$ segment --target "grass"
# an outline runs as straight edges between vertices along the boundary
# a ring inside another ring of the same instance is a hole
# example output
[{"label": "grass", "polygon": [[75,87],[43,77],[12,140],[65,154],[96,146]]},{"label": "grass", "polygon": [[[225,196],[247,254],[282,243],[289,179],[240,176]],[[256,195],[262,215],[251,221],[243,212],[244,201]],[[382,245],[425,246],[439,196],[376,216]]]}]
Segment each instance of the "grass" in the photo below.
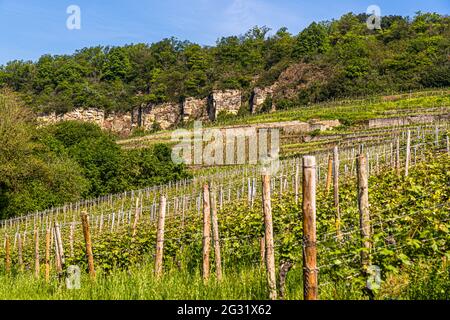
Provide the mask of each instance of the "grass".
[{"label": "grass", "polygon": [[142,266],[135,266],[127,270],[116,270],[108,275],[99,271],[96,281],[92,281],[83,273],[81,281],[81,289],[67,289],[64,283],[54,279],[48,284],[41,280],[37,280],[30,274],[18,274],[14,276],[0,276],[0,299],[35,299],[46,300],[50,299],[79,300],[169,300],[185,299],[192,300],[215,299],[265,299],[267,295],[264,273],[260,268],[242,269],[235,273],[226,274],[222,282],[218,283],[213,277],[208,285],[203,282],[200,273],[193,274],[185,272],[176,271],[168,272],[161,280],[154,277],[152,264],[146,264]]},{"label": "grass", "polygon": [[[34,278],[31,271],[6,275],[0,268],[0,299],[109,300],[142,300],[187,299],[199,300],[218,299],[241,300],[246,299],[255,300],[268,299],[265,271],[257,263],[234,257],[238,263],[232,259],[226,263],[225,276],[222,282],[218,283],[213,275],[208,285],[203,282],[198,265],[188,271],[173,265],[167,269],[163,279],[158,279],[153,276],[153,260],[149,258],[134,264],[129,263],[128,269],[115,268],[108,273],[99,268],[97,280],[92,283],[84,271],[82,277],[82,286],[80,290],[66,290],[64,283],[54,277],[49,284]],[[448,268],[437,270],[441,260],[430,255],[427,261],[410,261],[412,265],[382,275],[384,280],[382,288],[376,295],[376,299],[449,299],[450,283]],[[397,207],[396,201],[408,210],[419,209],[428,220],[438,212],[428,212],[425,207],[432,207],[428,202],[421,203],[418,198],[425,194],[421,186],[434,187],[428,198],[439,199],[446,196],[448,175],[442,173],[437,177],[433,175],[436,168],[432,165],[429,169],[418,172],[417,182],[413,185],[416,168],[412,168],[409,179],[398,178],[381,180],[372,176],[370,193],[372,212],[394,213],[393,209],[384,212],[385,190],[389,190],[394,201],[391,205]],[[319,277],[319,294],[321,299],[368,299],[361,291],[361,282],[342,279],[338,280],[331,278],[332,274],[322,273]],[[286,286],[286,299],[298,300],[303,298],[302,283],[302,263],[296,263],[288,275]],[[357,191],[353,185],[348,193],[343,185],[341,192],[343,210],[349,221],[357,217],[353,192]],[[243,224],[248,223],[244,218],[239,219],[233,216],[233,212],[239,209],[232,206],[225,215],[219,217],[223,226],[228,218],[234,221],[227,230],[235,228],[238,235]],[[328,196],[327,201],[323,201],[318,211],[319,222],[332,221],[331,214],[332,199]],[[277,206],[277,200],[273,200],[274,216],[286,216],[294,212],[289,206]],[[405,195],[417,196],[410,205],[404,197],[400,197],[402,189],[406,189]],[[445,155],[433,159],[435,165],[445,163],[449,158]],[[235,246],[226,247],[232,251],[245,251],[237,241]],[[180,230],[173,227],[168,238],[179,236]],[[357,261],[348,268],[353,272],[359,268]],[[179,243],[167,241],[166,246],[178,247]],[[284,230],[275,234],[282,237],[290,233]],[[377,185],[384,181],[393,181],[391,185],[381,184],[384,188]],[[142,238],[154,245],[146,233]],[[127,251],[125,247],[117,247],[118,252]],[[241,208],[247,218],[249,209]],[[443,240],[448,239],[448,235],[441,235]],[[425,220],[417,219],[420,226]],[[301,256],[301,249],[294,252]],[[144,257],[152,255],[148,251]],[[187,259],[193,258],[187,253]],[[415,217],[410,213],[409,219]],[[447,208],[440,213],[446,213]],[[105,241],[110,243],[112,238]],[[223,257],[230,256],[223,253]]]},{"label": "grass", "polygon": [[[18,274],[10,276],[0,275],[0,300],[156,300],[267,300],[269,295],[267,290],[265,270],[257,266],[245,268],[225,274],[222,282],[218,282],[213,276],[207,284],[204,283],[199,272],[195,274],[177,271],[168,272],[160,280],[154,277],[152,264],[139,265],[126,270],[116,270],[107,275],[100,271],[94,281],[90,280],[87,274],[82,275],[80,289],[67,289],[64,282],[54,278],[48,284],[43,280],[38,280],[30,273]],[[427,263],[417,263],[406,272],[399,274],[394,273],[386,275],[380,290],[374,298],[378,300],[450,300],[450,268],[437,271],[428,260]],[[358,285],[352,282],[340,281],[319,287],[319,298],[323,300],[352,300],[369,299],[363,293]],[[289,272],[286,283],[286,300],[303,300],[302,279],[302,267],[295,267]],[[326,278],[321,280],[326,283]]]},{"label": "grass", "polygon": [[[389,118],[402,117],[410,115],[433,114],[441,114],[450,110],[450,95],[448,90],[442,90],[442,92],[432,94],[434,95],[422,96],[419,91],[414,97],[404,96],[394,101],[382,101],[380,98],[369,100],[354,101],[347,104],[335,104],[331,103],[306,106],[302,106],[292,109],[254,115],[247,115],[240,117],[227,117],[223,119],[219,119],[213,123],[206,123],[202,125],[206,128],[211,127],[218,127],[292,121],[301,121],[305,122],[313,119],[330,120],[340,120],[343,125],[339,128],[327,133],[336,133],[351,132],[358,128],[364,121],[377,118]],[[136,138],[130,138],[117,141],[122,147],[127,148],[146,147],[158,143],[171,143],[171,135],[173,131],[169,130],[147,135]],[[185,129],[192,129],[192,124],[185,125]]]},{"label": "grass", "polygon": [[[96,281],[91,281],[86,272],[82,271],[81,290],[70,290],[54,275],[49,284],[34,278],[30,270],[22,274],[15,269],[11,275],[6,275],[0,268],[0,299],[59,300],[219,300],[263,300],[268,299],[265,271],[255,259],[247,255],[235,259],[223,248],[224,280],[218,283],[213,271],[210,281],[205,285],[200,272],[200,263],[190,268],[186,263],[193,257],[190,251],[180,257],[183,263],[177,265],[167,256],[165,262],[165,275],[159,280],[154,275],[152,254],[147,253],[144,259],[125,268],[114,268],[107,272],[99,268]],[[448,248],[442,244],[437,247],[435,253],[424,255],[411,255],[407,262],[391,269],[386,267],[382,274],[383,283],[381,289],[375,295],[375,299],[450,299],[450,270],[447,262]],[[332,266],[332,271],[319,270],[319,298],[325,300],[355,300],[368,299],[361,289],[364,285],[364,278],[359,275],[349,279],[345,274],[351,271],[351,275],[359,270],[359,263],[356,259],[351,265],[337,264]],[[399,181],[403,181],[403,188],[416,191],[406,193],[408,197],[413,196],[414,202],[408,207],[410,211],[415,211],[415,206],[429,206],[425,199],[418,199],[423,192],[413,186],[422,186],[426,181],[436,189],[430,193],[436,198],[445,197],[446,189],[442,187],[447,178],[440,171],[432,172],[427,170],[415,172],[416,168],[411,169],[411,178],[405,179],[400,177],[392,184],[400,186]],[[296,262],[287,277],[285,299],[298,300],[303,299],[303,290],[302,267],[299,248],[292,257]],[[375,218],[381,209],[384,196],[375,192],[380,188],[372,176],[371,181],[372,214]],[[327,250],[336,250],[322,243],[318,255],[318,265],[328,264]],[[275,221],[281,216],[279,209],[286,215],[291,211],[290,207],[280,207],[274,198],[273,206]],[[319,227],[328,219],[321,210],[328,204],[321,202],[318,214]],[[353,202],[353,197],[348,197],[347,188],[342,188],[343,208],[350,208],[346,201]],[[431,207],[428,213],[425,209],[420,210],[428,220],[439,213]],[[405,221],[412,219],[424,226],[422,219],[417,219],[416,214],[405,215]],[[446,155],[441,155],[430,168],[449,159]],[[382,263],[383,259],[373,251],[374,264]],[[237,220],[229,213],[220,219],[223,225],[228,219]],[[401,192],[397,190],[395,198],[406,206],[405,198],[398,198]],[[346,210],[347,219],[355,219],[357,216]],[[276,238],[285,237],[286,233],[276,232]],[[440,240],[448,239],[448,234],[440,234]],[[394,209],[385,212],[387,220]],[[444,208],[440,214],[445,214],[449,210]],[[228,249],[238,250],[236,246],[232,246]],[[427,246],[422,246],[418,250],[423,250]],[[384,178],[384,182],[393,180]],[[346,250],[340,254],[349,254]],[[418,178],[420,183],[413,183]],[[240,250],[243,245],[238,242]],[[239,224],[245,223],[243,218]]]},{"label": "grass", "polygon": [[[349,123],[354,123],[375,118],[386,118],[398,116],[403,116],[402,111],[415,112],[431,108],[450,106],[450,95],[446,93],[442,95],[427,97],[407,98],[395,101],[379,101],[375,102],[367,101],[353,103],[346,105],[318,105],[306,106],[288,110],[283,110],[272,113],[268,113],[257,115],[251,115],[240,118],[230,119],[216,123],[216,125],[224,125],[247,124],[262,123],[297,120],[302,121],[307,121],[313,119],[321,119],[326,120],[339,119]],[[396,111],[395,113],[387,112],[389,111]]]},{"label": "grass", "polygon": [[[220,283],[213,276],[206,285],[199,272],[194,274],[186,272],[174,271],[168,272],[160,279],[154,278],[152,265],[147,264],[143,266],[135,266],[127,270],[116,270],[109,275],[99,272],[95,281],[90,280],[87,274],[82,275],[80,289],[67,289],[64,282],[54,278],[48,284],[43,280],[37,280],[30,273],[18,274],[11,276],[0,275],[0,300],[6,300],[26,299],[31,300],[225,300],[267,300],[269,295],[266,283],[265,270],[258,266],[244,268],[224,274],[224,279]],[[323,299],[359,299],[364,298],[361,292],[356,291],[351,285],[340,283],[321,292]],[[288,276],[286,284],[286,300],[299,300],[303,298],[302,281],[302,269],[298,267],[291,270]]]}]

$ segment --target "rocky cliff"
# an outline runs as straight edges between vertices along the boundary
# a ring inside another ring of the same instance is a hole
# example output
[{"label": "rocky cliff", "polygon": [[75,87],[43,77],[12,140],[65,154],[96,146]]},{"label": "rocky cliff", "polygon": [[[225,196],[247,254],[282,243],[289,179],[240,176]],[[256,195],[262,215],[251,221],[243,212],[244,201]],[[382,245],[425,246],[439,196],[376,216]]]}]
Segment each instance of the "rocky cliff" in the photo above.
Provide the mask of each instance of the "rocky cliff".
[{"label": "rocky cliff", "polygon": [[[250,108],[251,113],[254,114],[262,111],[262,110],[267,99],[272,98],[273,95],[275,90],[276,85],[272,85],[272,86],[261,88],[256,87],[253,91],[249,102]],[[275,109],[275,105],[273,104],[272,103],[271,109]]]},{"label": "rocky cliff", "polygon": [[242,95],[240,90],[223,90],[225,91],[214,90],[210,95],[208,99],[208,113],[210,121],[215,121],[219,114],[232,114],[237,115],[238,112],[242,105]]},{"label": "rocky cliff", "polygon": [[141,128],[145,130],[160,129],[166,130],[171,128],[175,126],[180,122],[182,114],[182,105],[175,103],[165,103],[163,104],[151,104],[145,107],[141,107],[133,110],[133,115],[132,126]]},{"label": "rocky cliff", "polygon": [[[182,122],[187,122],[196,120],[209,121],[215,121],[220,114],[232,114],[236,115],[242,106],[242,94],[240,90],[214,90],[208,97],[201,99],[190,97],[179,103],[150,104],[138,107],[130,112],[124,113],[107,113],[103,110],[97,108],[83,109],[76,109],[70,112],[64,114],[58,115],[54,113],[38,115],[38,120],[42,125],[56,123],[62,121],[74,120],[95,123],[103,129],[108,130],[123,136],[127,136],[136,128],[141,128],[145,130],[160,129],[164,130],[174,128]],[[259,111],[265,100],[271,93],[273,89],[256,89],[249,104],[255,108],[254,112]]]},{"label": "rocky cliff", "polygon": [[207,106],[208,100],[207,98],[203,99],[198,99],[190,97],[185,99],[185,100],[182,104],[182,118],[184,122],[187,122],[195,120],[204,120],[204,121],[208,119],[208,113]]},{"label": "rocky cliff", "polygon": [[124,113],[114,113],[106,114],[104,110],[93,108],[87,109],[76,109],[70,112],[64,114],[58,115],[54,113],[38,115],[38,122],[43,125],[52,124],[63,121],[69,121],[74,120],[94,123],[98,125],[102,128],[124,136],[130,135],[133,127],[132,115]]}]

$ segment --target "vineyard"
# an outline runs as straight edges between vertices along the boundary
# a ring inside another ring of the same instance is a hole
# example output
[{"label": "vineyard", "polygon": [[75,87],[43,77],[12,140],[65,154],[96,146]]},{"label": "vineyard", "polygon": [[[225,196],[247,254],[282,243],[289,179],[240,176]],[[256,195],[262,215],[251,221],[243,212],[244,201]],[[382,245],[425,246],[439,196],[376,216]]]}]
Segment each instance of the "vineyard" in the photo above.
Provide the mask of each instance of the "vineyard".
[{"label": "vineyard", "polygon": [[[450,158],[449,123],[443,123],[351,132],[338,140],[299,150],[279,162],[279,170],[272,176],[257,166],[244,166],[203,171],[193,179],[74,203],[0,222],[0,237],[4,240],[0,250],[0,298],[79,299],[375,299],[448,299],[450,283],[448,259],[450,255]],[[65,280],[74,269],[73,265],[81,268],[81,290],[68,290]]]},{"label": "vineyard", "polygon": [[[307,121],[315,119],[328,120],[339,120],[342,126],[320,133],[320,137],[332,143],[336,142],[336,136],[354,134],[358,135],[370,130],[364,128],[365,122],[374,119],[384,120],[417,116],[436,117],[440,116],[448,118],[450,97],[448,87],[440,90],[419,91],[399,95],[366,97],[359,99],[352,99],[333,101],[305,106],[301,106],[287,110],[280,110],[276,112],[242,116],[234,116],[211,123],[204,123],[203,126],[213,128],[218,127],[223,128],[253,125],[276,124],[281,124],[291,121]],[[118,144],[127,149],[142,148],[158,143],[172,144],[171,137],[172,131],[163,131],[161,132],[133,138],[119,140]],[[283,149],[281,151],[282,155],[291,155],[297,150],[299,145],[304,146],[304,141],[300,139],[302,135],[285,134],[282,138]],[[184,126],[190,129],[194,123],[188,122]]]}]

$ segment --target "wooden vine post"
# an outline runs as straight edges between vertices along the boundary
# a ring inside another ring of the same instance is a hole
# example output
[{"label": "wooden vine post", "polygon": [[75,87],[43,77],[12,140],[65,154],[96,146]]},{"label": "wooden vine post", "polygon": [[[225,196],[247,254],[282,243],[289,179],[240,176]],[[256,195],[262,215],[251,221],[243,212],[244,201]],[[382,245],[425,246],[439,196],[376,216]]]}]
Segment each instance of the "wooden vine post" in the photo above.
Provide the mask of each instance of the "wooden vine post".
[{"label": "wooden vine post", "polygon": [[213,233],[214,250],[215,258],[216,276],[218,281],[222,281],[222,264],[221,255],[220,242],[218,222],[217,212],[216,199],[216,194],[214,190],[211,190],[210,197],[211,210],[211,214]]},{"label": "wooden vine post", "polygon": [[400,155],[400,138],[397,138],[396,141],[396,172],[398,176],[400,173],[401,164]]},{"label": "wooden vine post", "polygon": [[165,226],[166,206],[166,196],[161,196],[160,200],[160,204],[157,229],[156,249],[155,268],[155,274],[157,277],[161,277],[163,270],[163,261],[164,239]]},{"label": "wooden vine post", "polygon": [[273,226],[272,215],[271,202],[270,179],[270,175],[266,174],[262,174],[262,197],[264,218],[265,236],[265,252],[266,268],[270,298],[272,300],[276,300],[277,298],[276,278],[275,265],[274,242],[273,235]]},{"label": "wooden vine post", "polygon": [[95,279],[96,275],[94,267],[94,261],[92,247],[91,236],[90,234],[89,217],[86,211],[81,213],[81,218],[84,237],[85,240],[86,254],[88,262],[89,274],[91,278],[91,279]]},{"label": "wooden vine post", "polygon": [[56,248],[57,256],[56,255],[57,263],[58,273],[62,273],[65,263],[64,252],[63,245],[60,228],[59,223],[55,223],[54,229],[55,239],[55,244]]},{"label": "wooden vine post", "polygon": [[19,271],[22,272],[23,272],[24,268],[23,261],[23,245],[22,238],[20,233],[17,234],[18,254],[18,259]]},{"label": "wooden vine post", "polygon": [[38,278],[39,278],[40,272],[40,265],[39,246],[39,232],[36,228],[34,231],[35,250],[35,277]]},{"label": "wooden vine post", "polygon": [[204,183],[203,190],[203,279],[206,283],[209,279],[210,273],[210,255],[211,233],[211,221],[210,202],[210,198],[209,185]]},{"label": "wooden vine post", "polygon": [[446,137],[446,146],[447,152],[450,156],[450,139],[448,134]]},{"label": "wooden vine post", "polygon": [[139,197],[136,198],[135,213],[135,217],[132,229],[132,239],[134,239],[137,233],[137,229],[139,221],[140,216],[139,203]]},{"label": "wooden vine post", "polygon": [[439,129],[438,125],[436,125],[435,130],[435,146],[438,147],[439,145]]},{"label": "wooden vine post", "polygon": [[305,156],[303,159],[303,203],[302,207],[303,215],[303,264],[304,300],[318,300],[318,278],[317,259],[316,236],[316,159],[312,156]]},{"label": "wooden vine post", "polygon": [[334,165],[333,170],[333,174],[334,180],[333,178],[334,198],[334,204],[336,212],[336,224],[337,238],[340,242],[342,240],[341,225],[340,207],[339,202],[339,153],[338,148],[339,147],[335,146],[333,152],[333,160]]},{"label": "wooden vine post", "polygon": [[407,139],[406,154],[405,171],[405,176],[408,176],[409,172],[409,168],[411,156],[411,133],[409,129],[407,132]]},{"label": "wooden vine post", "polygon": [[6,273],[10,273],[11,269],[11,265],[10,248],[10,243],[9,236],[7,233],[5,236],[5,269]]},{"label": "wooden vine post", "polygon": [[330,154],[328,161],[328,164],[326,182],[326,192],[328,195],[331,185],[332,178],[333,166],[333,158]]},{"label": "wooden vine post", "polygon": [[266,250],[265,247],[265,238],[263,235],[260,239],[260,256],[261,266],[264,267],[265,265]]},{"label": "wooden vine post", "polygon": [[297,162],[296,166],[295,177],[295,184],[294,189],[295,187],[295,202],[297,205],[298,201],[299,185],[299,166]]},{"label": "wooden vine post", "polygon": [[70,224],[69,239],[70,253],[70,257],[74,258],[74,238],[75,222],[73,222]]},{"label": "wooden vine post", "polygon": [[358,168],[358,202],[360,221],[360,231],[362,242],[361,261],[362,269],[365,274],[370,263],[370,252],[371,248],[370,237],[371,239],[369,203],[368,194],[368,182],[367,165],[366,158],[364,154],[360,154],[357,159],[358,163],[357,170]]},{"label": "wooden vine post", "polygon": [[59,249],[56,238],[56,234],[53,230],[54,243],[55,245],[55,263],[56,273],[57,271],[58,275],[61,275],[62,271],[62,266],[59,251]]},{"label": "wooden vine post", "polygon": [[46,282],[49,282],[50,270],[50,252],[51,232],[49,228],[47,228],[46,231],[46,237],[45,256],[45,278]]}]

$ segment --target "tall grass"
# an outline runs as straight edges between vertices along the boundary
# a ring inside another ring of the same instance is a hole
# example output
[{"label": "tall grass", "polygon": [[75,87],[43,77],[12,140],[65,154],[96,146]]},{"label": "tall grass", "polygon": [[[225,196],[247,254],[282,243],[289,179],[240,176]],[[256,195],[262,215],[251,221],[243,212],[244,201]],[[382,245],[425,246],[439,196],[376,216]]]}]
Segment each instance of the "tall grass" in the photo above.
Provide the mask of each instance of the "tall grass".
[{"label": "tall grass", "polygon": [[[268,300],[268,294],[265,270],[258,266],[241,269],[226,274],[220,283],[213,276],[206,285],[199,272],[194,274],[186,272],[174,271],[165,274],[161,279],[154,278],[152,265],[146,265],[125,270],[116,270],[109,274],[99,272],[95,280],[90,280],[87,274],[82,275],[80,289],[67,289],[64,280],[52,279],[48,284],[42,279],[38,280],[30,273],[0,276],[0,300],[158,300]],[[405,281],[405,275],[388,275],[389,281],[385,281],[380,292],[376,295],[376,299],[450,299],[450,269],[440,272],[424,273],[428,267],[414,267],[407,275]],[[368,299],[363,293],[360,286],[348,281],[339,281],[319,286],[319,298],[323,300],[351,300]],[[298,266],[289,272],[286,284],[286,300],[299,300],[303,299],[302,269]]]},{"label": "tall grass", "polygon": [[[54,278],[48,284],[43,280],[37,280],[30,273],[7,276],[0,276],[0,299],[33,299],[46,300],[50,299],[79,300],[171,300],[186,299],[190,300],[211,299],[266,299],[267,293],[264,271],[258,267],[246,269],[241,269],[225,275],[223,280],[219,283],[213,276],[207,284],[204,283],[200,273],[193,274],[181,271],[168,272],[160,280],[153,275],[153,267],[149,264],[139,267],[133,267],[128,270],[116,270],[109,274],[99,272],[94,282],[83,272],[80,289],[66,289],[65,282]],[[298,297],[297,293],[294,298]]]}]

